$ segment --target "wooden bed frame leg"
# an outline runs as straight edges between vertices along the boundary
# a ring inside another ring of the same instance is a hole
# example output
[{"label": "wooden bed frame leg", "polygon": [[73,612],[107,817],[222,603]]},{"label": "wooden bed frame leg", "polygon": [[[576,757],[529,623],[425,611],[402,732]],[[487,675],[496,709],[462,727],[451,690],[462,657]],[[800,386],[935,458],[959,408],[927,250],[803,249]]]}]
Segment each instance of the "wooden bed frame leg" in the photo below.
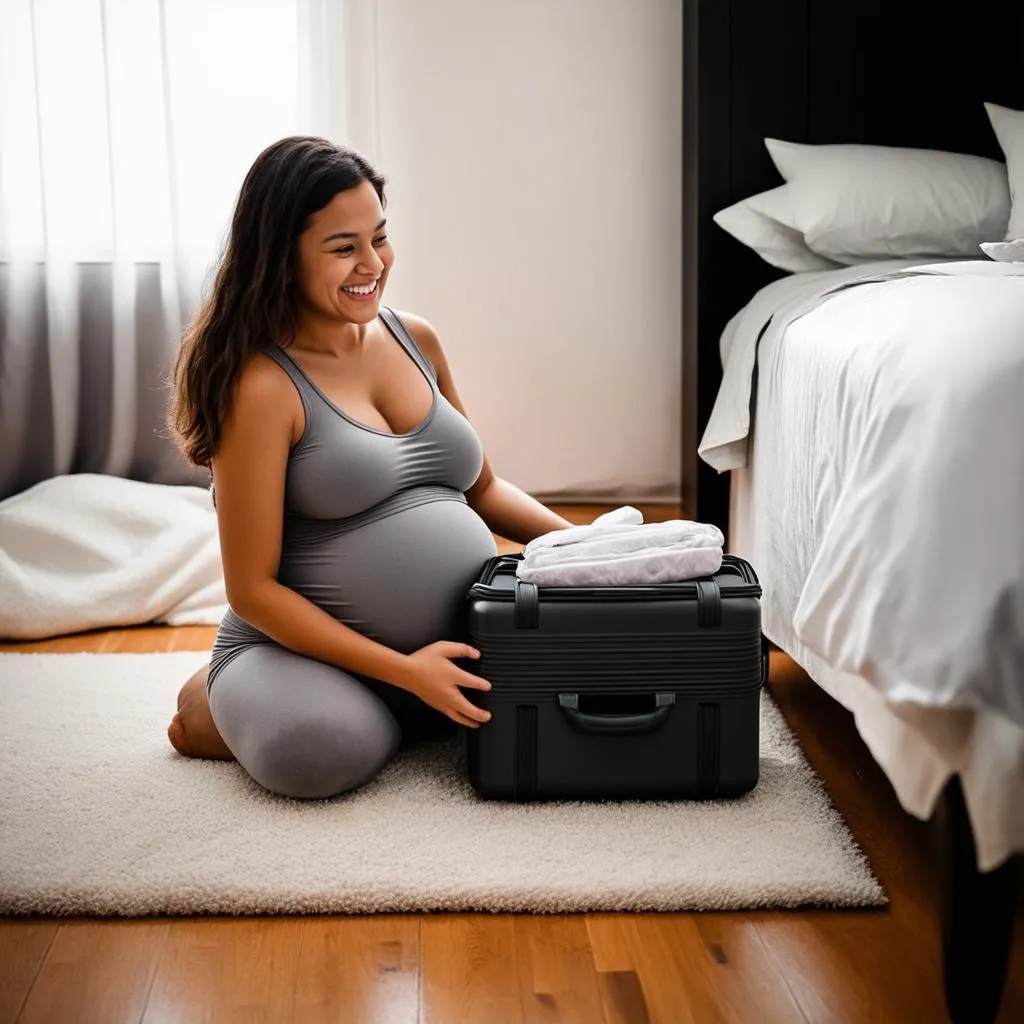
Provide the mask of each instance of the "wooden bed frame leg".
[{"label": "wooden bed frame leg", "polygon": [[945,788],[946,821],[943,908],[943,948],[945,1001],[952,1024],[992,1024],[998,1018],[1014,931],[1016,866],[1012,858],[992,872],[978,872],[974,838],[959,777],[955,775]]}]

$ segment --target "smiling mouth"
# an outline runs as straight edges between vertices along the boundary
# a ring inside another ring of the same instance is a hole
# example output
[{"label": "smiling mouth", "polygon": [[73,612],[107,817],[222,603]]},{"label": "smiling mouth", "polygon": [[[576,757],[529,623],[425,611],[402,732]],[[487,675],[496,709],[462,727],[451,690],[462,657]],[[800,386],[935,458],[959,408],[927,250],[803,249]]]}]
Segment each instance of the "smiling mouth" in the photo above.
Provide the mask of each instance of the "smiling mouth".
[{"label": "smiling mouth", "polygon": [[359,301],[366,301],[374,297],[377,294],[380,278],[370,284],[353,286],[342,287],[341,290],[346,296]]}]

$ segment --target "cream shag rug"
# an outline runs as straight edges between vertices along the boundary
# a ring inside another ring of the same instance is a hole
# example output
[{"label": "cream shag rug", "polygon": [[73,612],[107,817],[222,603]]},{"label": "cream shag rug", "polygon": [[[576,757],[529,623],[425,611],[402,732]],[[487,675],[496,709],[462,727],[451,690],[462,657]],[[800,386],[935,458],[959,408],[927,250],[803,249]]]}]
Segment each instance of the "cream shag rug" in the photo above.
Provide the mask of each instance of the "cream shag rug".
[{"label": "cream shag rug", "polygon": [[752,794],[732,802],[626,802],[514,805],[482,801],[467,784],[458,738],[433,740],[399,754],[377,778],[359,790],[327,800],[297,801],[267,793],[234,762],[202,762],[181,757],[169,745],[165,732],[182,682],[208,658],[202,651],[157,654],[0,654],[0,912],[71,915],[355,913],[416,910],[544,912],[706,910],[807,905],[860,906],[884,904],[887,898],[774,703],[763,696],[761,781]]}]

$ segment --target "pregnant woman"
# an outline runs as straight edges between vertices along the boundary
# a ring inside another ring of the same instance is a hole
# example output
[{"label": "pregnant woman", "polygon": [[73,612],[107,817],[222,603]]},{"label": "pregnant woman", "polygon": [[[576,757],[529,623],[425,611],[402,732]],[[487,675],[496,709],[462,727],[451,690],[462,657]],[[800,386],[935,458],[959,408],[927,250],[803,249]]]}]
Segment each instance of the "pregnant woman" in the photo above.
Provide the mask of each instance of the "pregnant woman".
[{"label": "pregnant woman", "polygon": [[220,626],[209,663],[184,684],[167,736],[182,755],[237,760],[253,779],[272,792],[296,798],[325,798],[360,786],[377,774],[406,740],[453,724],[475,728],[489,719],[459,688],[490,689],[490,684],[456,663],[479,655],[462,640],[461,612],[468,588],[495,549],[492,532],[521,543],[570,524],[515,487],[494,476],[463,408],[438,338],[427,321],[380,305],[394,256],[386,231],[384,180],[360,154],[315,137],[292,137],[273,144],[256,159],[241,188],[228,241],[210,296],[184,338],[175,368],[171,424],[185,457],[211,471],[229,608]]}]

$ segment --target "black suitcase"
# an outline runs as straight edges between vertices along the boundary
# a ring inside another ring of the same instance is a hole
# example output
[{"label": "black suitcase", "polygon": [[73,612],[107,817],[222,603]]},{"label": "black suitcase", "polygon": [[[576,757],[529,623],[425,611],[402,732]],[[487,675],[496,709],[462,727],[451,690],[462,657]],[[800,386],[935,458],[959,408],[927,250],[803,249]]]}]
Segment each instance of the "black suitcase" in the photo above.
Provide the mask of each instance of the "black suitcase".
[{"label": "black suitcase", "polygon": [[514,573],[520,554],[490,558],[467,595],[467,635],[482,657],[462,664],[494,685],[490,691],[463,689],[468,699],[493,713],[490,721],[475,729],[463,729],[469,782],[481,797],[506,800],[719,798],[750,792],[759,779],[760,692],[767,677],[767,647],[761,632],[760,585],[750,564],[727,554],[718,573],[695,581],[634,587],[540,587],[519,581]]}]

